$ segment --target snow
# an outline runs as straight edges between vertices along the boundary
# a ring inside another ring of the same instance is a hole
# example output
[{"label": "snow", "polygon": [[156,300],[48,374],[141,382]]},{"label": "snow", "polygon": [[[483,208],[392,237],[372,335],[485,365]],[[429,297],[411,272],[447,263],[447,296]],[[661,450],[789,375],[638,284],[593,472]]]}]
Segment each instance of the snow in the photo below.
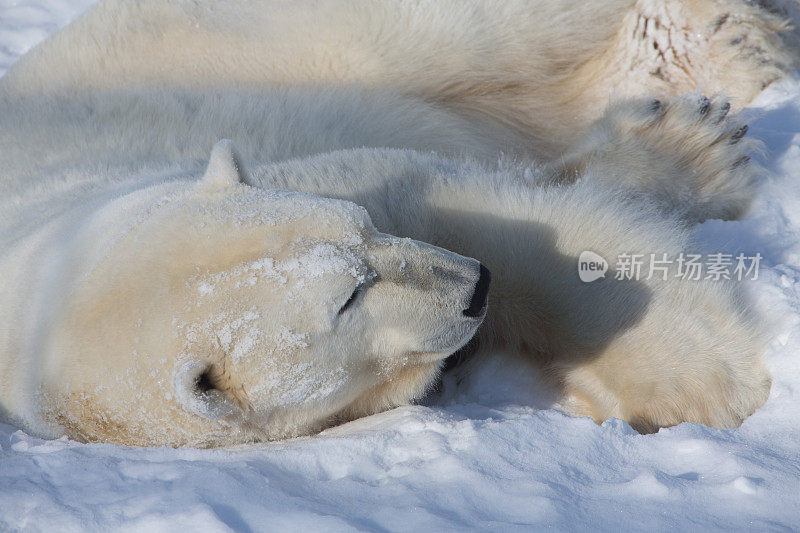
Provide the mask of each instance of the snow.
[{"label": "snow", "polygon": [[[137,448],[37,439],[9,425],[0,424],[0,530],[240,531],[283,530],[431,530],[552,528],[557,530],[682,529],[741,529],[780,530],[800,527],[800,197],[800,77],[771,86],[752,107],[751,134],[767,144],[762,163],[769,172],[749,217],[737,222],[708,221],[697,228],[697,236],[709,251],[763,255],[758,279],[750,283],[751,292],[774,330],[767,357],[774,381],[769,401],[737,430],[718,430],[687,423],[652,435],[639,435],[623,422],[611,419],[602,426],[540,407],[551,404],[545,393],[537,391],[535,371],[527,367],[511,368],[487,359],[468,376],[447,376],[442,392],[423,405],[400,408],[334,428],[314,437],[220,450]],[[93,2],[86,0],[0,0],[0,74],[30,47],[72,19]]]},{"label": "snow", "polygon": [[40,41],[57,30],[76,17],[96,0],[0,0],[0,73],[5,72],[16,59]]}]

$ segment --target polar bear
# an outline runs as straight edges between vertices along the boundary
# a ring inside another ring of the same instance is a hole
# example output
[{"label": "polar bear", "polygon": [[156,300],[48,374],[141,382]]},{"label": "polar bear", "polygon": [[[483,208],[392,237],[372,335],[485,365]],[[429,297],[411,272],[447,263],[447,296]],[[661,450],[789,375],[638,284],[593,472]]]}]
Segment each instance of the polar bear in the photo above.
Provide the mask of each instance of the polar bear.
[{"label": "polar bear", "polygon": [[198,89],[286,87],[340,87],[382,89],[413,96],[468,122],[459,129],[477,129],[481,145],[491,143],[496,152],[532,154],[543,159],[559,158],[585,128],[601,116],[610,100],[649,95],[672,97],[699,90],[706,94],[724,94],[737,106],[745,104],[794,64],[796,55],[788,52],[787,22],[770,11],[746,0],[500,0],[428,0],[375,2],[371,0],[216,1],[102,0],[72,24],[28,53],[1,82],[5,90],[24,94],[138,87]]},{"label": "polar bear", "polygon": [[641,254],[645,272],[656,255],[692,251],[689,227],[698,220],[741,217],[753,196],[758,172],[747,155],[755,148],[727,99],[674,95],[698,89],[728,91],[740,106],[790,66],[779,19],[748,3],[707,1],[661,2],[446,1],[190,2],[109,0],[27,54],[0,82],[0,168],[8,190],[3,201],[3,317],[0,404],[8,417],[36,434],[124,444],[213,446],[302,435],[419,398],[434,380],[445,357],[462,348],[484,356],[501,351],[536,363],[561,391],[567,411],[595,419],[622,418],[643,433],[687,421],[734,428],[767,399],[771,382],[761,356],[767,335],[734,282],[678,278],[604,279],[584,284],[577,274],[578,256],[588,250],[610,260],[622,254]]},{"label": "polar bear", "polygon": [[299,193],[267,191],[242,184],[240,165],[228,141],[217,143],[203,177],[195,182],[182,173],[155,173],[149,180],[110,179],[101,190],[79,184],[51,189],[46,200],[39,189],[35,202],[14,213],[14,220],[27,219],[28,210],[52,206],[42,227],[16,229],[23,238],[11,243],[4,265],[4,300],[10,327],[3,332],[2,402],[4,409],[33,431],[46,435],[63,431],[74,438],[132,444],[209,445],[286,437],[324,428],[332,417],[356,416],[386,407],[421,395],[444,357],[468,342],[485,315],[488,275],[478,262],[429,245],[378,233],[363,208],[350,203]]}]

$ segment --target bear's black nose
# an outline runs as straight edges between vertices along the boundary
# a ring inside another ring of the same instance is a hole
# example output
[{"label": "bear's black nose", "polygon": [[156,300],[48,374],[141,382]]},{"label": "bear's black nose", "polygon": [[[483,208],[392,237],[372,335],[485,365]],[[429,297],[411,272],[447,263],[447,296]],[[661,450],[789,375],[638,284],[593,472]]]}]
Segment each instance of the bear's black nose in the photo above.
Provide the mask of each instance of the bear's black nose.
[{"label": "bear's black nose", "polygon": [[470,318],[476,318],[480,317],[487,303],[488,292],[491,279],[490,271],[481,263],[480,268],[479,278],[476,283],[472,297],[468,308],[463,311],[464,315]]}]

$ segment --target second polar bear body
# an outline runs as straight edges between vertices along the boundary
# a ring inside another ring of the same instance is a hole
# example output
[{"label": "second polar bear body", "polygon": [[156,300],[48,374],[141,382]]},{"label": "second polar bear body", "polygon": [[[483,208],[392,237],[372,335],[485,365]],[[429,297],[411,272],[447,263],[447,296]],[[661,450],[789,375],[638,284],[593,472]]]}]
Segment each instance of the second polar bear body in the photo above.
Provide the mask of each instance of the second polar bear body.
[{"label": "second polar bear body", "polygon": [[783,73],[793,59],[782,46],[781,33],[787,26],[781,19],[743,0],[616,0],[587,2],[583,0],[435,0],[374,2],[370,0],[214,1],[102,0],[67,28],[36,48],[12,68],[0,85],[16,94],[65,93],[114,88],[253,89],[278,86],[368,88],[409,94],[470,122],[481,131],[482,144],[500,144],[506,152],[532,153],[538,157],[558,157],[575,140],[578,133],[601,115],[609,100],[651,94],[674,96],[698,90],[708,94],[723,94],[742,106]]},{"label": "second polar bear body", "polygon": [[[249,72],[246,62],[263,53],[244,51],[227,31],[222,36],[201,22],[249,24],[247,8],[204,18],[222,5],[190,2],[176,12],[189,10],[201,18],[164,17],[159,23],[131,7],[118,20],[135,23],[118,32],[121,44],[133,36],[149,47],[190,21],[202,40],[200,50],[209,50],[208,65],[218,65],[217,51],[238,50],[245,64],[222,62],[223,72],[172,69],[182,63],[180,53],[148,58],[145,70],[128,70],[124,47],[96,51],[109,54],[101,67],[82,48],[116,33],[107,33],[115,2],[106,2],[27,57],[2,82],[1,138],[5,182],[10,190],[4,226],[16,232],[21,215],[29,226],[46,225],[48,217],[29,207],[76,187],[101,203],[118,180],[196,180],[214,141],[232,137],[249,169],[241,186],[308,192],[362,204],[380,231],[437,245],[485,263],[494,272],[489,313],[471,349],[489,352],[499,349],[538,361],[562,387],[572,411],[600,421],[612,416],[630,421],[638,430],[697,420],[718,427],[736,426],[767,399],[770,378],[760,358],[764,338],[732,283],[675,279],[607,280],[584,285],[575,272],[580,253],[589,250],[609,259],[625,253],[676,255],[689,246],[685,220],[702,219],[709,214],[739,214],[749,199],[752,174],[737,164],[747,143],[711,146],[709,134],[740,141],[725,120],[725,108],[700,104],[631,103],[633,110],[612,109],[588,134],[575,133],[595,112],[581,109],[574,123],[563,110],[553,129],[530,133],[547,112],[527,111],[533,119],[522,124],[507,120],[520,103],[508,87],[491,98],[502,98],[500,108],[477,93],[439,94],[439,99],[403,89],[401,81],[374,83],[353,65],[357,83],[328,71],[324,63],[310,68],[310,80],[329,85],[296,84],[298,72],[275,70],[271,78],[256,68],[254,84],[233,75]],[[186,402],[160,407],[148,416],[140,408],[119,413],[119,424],[110,405],[124,405],[145,391],[173,382],[151,369],[160,378],[111,391],[108,386],[88,404],[76,401],[51,404],[42,416],[40,433],[119,443],[216,445],[260,438],[277,438],[318,430],[327,424],[370,413],[421,395],[436,371],[433,362],[424,371],[384,375],[387,387],[332,380],[351,403],[315,403],[315,412],[296,416],[227,419],[225,402],[218,412],[186,412]],[[531,172],[495,169],[489,164],[503,146],[523,158],[560,150],[569,154],[569,171],[583,178],[576,185],[542,186],[559,173],[549,160]],[[31,361],[18,361],[3,368],[3,395],[30,395],[41,390],[43,378]],[[549,67],[561,66],[558,52],[545,57],[533,70],[540,80],[567,87],[571,83]],[[310,17],[321,24],[325,12],[301,3],[257,5]],[[81,393],[53,379],[52,370],[46,386],[56,388],[48,397],[75,400]],[[71,74],[47,69],[57,57],[88,63]],[[34,407],[2,398],[11,415],[24,422]],[[82,377],[103,367],[102,354],[82,357]],[[411,61],[399,58],[398,67],[411,82],[425,81],[427,74],[408,69]],[[663,215],[678,196],[690,204],[683,215]],[[107,262],[137,264],[129,250],[116,250]],[[342,361],[358,355],[346,343],[330,344]],[[296,232],[313,240],[317,231],[313,223],[299,223]],[[60,364],[73,365],[78,355],[61,348]],[[505,78],[482,65],[487,84]],[[174,336],[175,323],[163,324],[157,335]],[[19,287],[6,287],[15,302],[25,302]],[[175,256],[166,271],[178,269],[189,259]],[[31,339],[7,339],[6,352]],[[637,180],[630,177],[630,168],[652,174]],[[451,157],[397,149],[436,150]],[[453,80],[465,75],[463,65],[454,66]],[[501,4],[504,9],[522,9],[517,1]],[[719,188],[691,180],[720,180]],[[201,47],[221,37],[224,47]],[[475,19],[502,21],[495,12]],[[124,215],[136,226],[142,213]],[[141,3],[173,11],[168,3]],[[486,32],[467,22],[464,31]],[[119,368],[139,362],[120,359]],[[370,55],[353,64],[370,65]]]}]

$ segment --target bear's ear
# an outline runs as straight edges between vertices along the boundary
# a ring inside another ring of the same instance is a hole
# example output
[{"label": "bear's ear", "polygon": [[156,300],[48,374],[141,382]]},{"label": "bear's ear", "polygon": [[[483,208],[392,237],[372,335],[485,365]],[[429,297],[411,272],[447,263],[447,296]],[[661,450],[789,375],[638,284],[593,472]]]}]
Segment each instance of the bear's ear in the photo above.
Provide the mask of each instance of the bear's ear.
[{"label": "bear's ear", "polygon": [[232,141],[227,139],[223,139],[216,143],[212,150],[206,171],[197,186],[199,190],[210,192],[222,190],[236,184],[241,183],[245,180],[245,172],[240,157],[235,148]]},{"label": "bear's ear", "polygon": [[173,390],[180,404],[189,412],[210,420],[216,420],[237,418],[243,415],[249,404],[245,398],[240,398],[236,392],[229,389],[229,377],[225,376],[224,369],[217,365],[195,360],[184,363],[175,373],[173,377]]}]

